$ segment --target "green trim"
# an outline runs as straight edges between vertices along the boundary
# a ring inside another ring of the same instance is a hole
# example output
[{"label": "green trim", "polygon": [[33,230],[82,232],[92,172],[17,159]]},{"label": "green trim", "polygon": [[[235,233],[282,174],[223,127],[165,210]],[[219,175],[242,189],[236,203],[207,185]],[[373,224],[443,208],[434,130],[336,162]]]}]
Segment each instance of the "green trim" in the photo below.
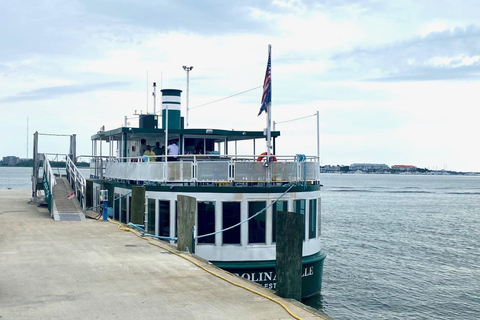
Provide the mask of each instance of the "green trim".
[{"label": "green trim", "polygon": [[181,96],[181,94],[182,90],[178,89],[161,89],[160,91],[162,92],[162,96]]},{"label": "green trim", "polygon": [[180,102],[166,101],[162,101],[162,104],[176,104],[180,105],[181,103]]},{"label": "green trim", "polygon": [[[224,187],[212,186],[175,186],[169,185],[155,186],[145,185],[146,191],[168,192],[175,193],[235,193],[233,194],[242,193],[282,193],[286,191],[288,187],[257,187],[243,186]],[[297,193],[319,191],[321,187],[318,185],[310,185],[305,188],[302,186],[295,186],[288,192],[291,193],[295,192]],[[135,185],[111,181],[107,181],[116,187],[128,189],[130,190]],[[104,183],[106,180],[94,180],[95,183]]]},{"label": "green trim", "polygon": [[[249,187],[245,186],[231,187],[203,186],[146,186],[147,191],[181,192],[196,193],[282,193],[286,191],[289,187]],[[307,186],[306,190],[305,188],[301,186],[297,186],[292,188],[289,192],[295,192],[299,193],[304,192],[316,191],[320,190],[320,186]]]},{"label": "green trim", "polygon": [[[237,269],[249,269],[270,268],[274,268],[276,264],[276,260],[267,260],[263,261],[209,261],[213,264],[218,267],[228,269],[234,268]],[[312,255],[303,257],[302,260],[302,264],[311,264],[326,259],[326,253],[321,251]]]},{"label": "green trim", "polygon": [[[201,129],[195,128],[197,129],[169,129],[169,135],[174,134],[183,135],[187,138],[192,135],[201,136],[210,139],[214,139],[219,142],[223,142],[225,137],[230,141],[236,141],[258,139],[265,139],[264,131],[241,131],[205,128]],[[110,136],[115,141],[121,140],[121,136],[124,132],[129,140],[138,140],[140,136],[144,135],[160,137],[164,137],[164,129],[146,128],[142,128],[120,127],[112,130],[101,132],[91,136],[91,140],[98,140],[109,141]],[[280,131],[272,131],[271,134],[272,138],[280,136]],[[207,129],[212,132],[206,135]],[[180,111],[178,110],[168,110],[171,111]]]},{"label": "green trim", "polygon": [[43,185],[44,189],[45,199],[47,203],[49,212],[51,213],[52,211],[52,195],[50,191],[50,188],[46,172],[44,172],[43,177]]},{"label": "green trim", "polygon": [[[227,262],[209,261],[216,266],[238,275],[241,277],[257,283],[262,286],[275,290],[276,288],[276,279],[275,260],[270,261],[241,261]],[[325,253],[321,251],[313,255],[302,258],[302,291],[301,295],[304,299],[321,291],[321,287],[323,275],[323,268],[326,255]]]}]

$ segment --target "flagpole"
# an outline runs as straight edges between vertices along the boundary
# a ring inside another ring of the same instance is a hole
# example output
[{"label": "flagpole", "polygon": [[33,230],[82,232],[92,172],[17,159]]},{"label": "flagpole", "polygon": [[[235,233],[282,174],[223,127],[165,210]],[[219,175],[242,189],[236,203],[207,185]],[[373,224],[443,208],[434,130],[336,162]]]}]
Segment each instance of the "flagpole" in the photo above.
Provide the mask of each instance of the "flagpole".
[{"label": "flagpole", "polygon": [[[270,101],[267,108],[267,164],[270,160],[271,152],[271,124],[272,106],[272,102]],[[271,170],[269,167],[267,177],[267,182],[270,183],[271,181],[271,176],[270,174]],[[271,64],[271,46],[269,43],[268,50],[268,56]],[[271,88],[272,84],[270,79],[270,97],[272,97],[272,93]]]},{"label": "flagpole", "polygon": [[261,107],[257,116],[259,116],[264,110],[267,114],[266,121],[266,131],[267,149],[266,156],[267,154],[265,165],[267,176],[267,183],[271,183],[271,168],[269,168],[268,163],[270,161],[271,151],[271,115],[272,111],[271,108],[272,104],[271,75],[271,46],[269,43],[268,48],[268,56],[267,67],[264,80],[263,89],[263,93],[261,103]]},{"label": "flagpole", "polygon": [[[271,101],[268,105],[267,110],[267,155],[267,159],[270,159],[271,151],[271,121],[272,107],[272,103]],[[271,58],[271,45],[269,45],[268,48],[268,56],[270,60]],[[271,87],[271,83],[270,81],[270,85]]]}]

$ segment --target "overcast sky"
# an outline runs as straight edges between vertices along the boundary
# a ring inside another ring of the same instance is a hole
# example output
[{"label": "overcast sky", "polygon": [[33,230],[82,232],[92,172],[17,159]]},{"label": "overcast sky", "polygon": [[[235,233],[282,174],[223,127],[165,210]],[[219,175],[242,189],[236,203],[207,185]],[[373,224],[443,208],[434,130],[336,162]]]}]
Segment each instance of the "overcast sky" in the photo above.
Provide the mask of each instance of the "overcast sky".
[{"label": "overcast sky", "polygon": [[[268,44],[272,44],[272,120],[280,122],[320,113],[321,163],[326,165],[359,163],[409,164],[421,167],[462,171],[480,171],[480,110],[479,96],[480,72],[480,7],[477,1],[417,0],[391,1],[350,1],[334,0],[312,1],[270,1],[156,0],[16,1],[0,0],[0,156],[32,157],[32,136],[34,132],[77,135],[77,154],[91,154],[91,137],[103,125],[109,130],[123,125],[126,115],[131,127],[139,124],[133,112],[153,112],[152,82],[157,81],[157,87],[183,89],[182,106],[185,110],[186,73],[181,66],[195,66],[190,74],[190,128],[201,127],[242,130],[264,130],[265,115],[258,116],[262,91],[258,89],[215,103],[200,106],[262,85],[267,61]],[[277,141],[277,154],[297,154],[316,155],[316,116],[301,120],[277,124],[282,136]],[[39,151],[67,153],[68,137],[42,137]]]}]

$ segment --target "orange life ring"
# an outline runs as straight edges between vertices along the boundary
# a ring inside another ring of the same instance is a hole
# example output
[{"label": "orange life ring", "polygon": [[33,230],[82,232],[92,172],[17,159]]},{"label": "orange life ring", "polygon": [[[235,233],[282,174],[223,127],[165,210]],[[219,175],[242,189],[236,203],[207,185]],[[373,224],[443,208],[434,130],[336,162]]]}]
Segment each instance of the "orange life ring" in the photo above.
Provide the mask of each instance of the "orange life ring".
[{"label": "orange life ring", "polygon": [[[260,160],[261,162],[266,155],[267,157],[267,152],[263,152],[257,159],[256,161],[260,162]],[[271,153],[270,157],[272,161],[277,161],[277,158],[272,154]]]}]

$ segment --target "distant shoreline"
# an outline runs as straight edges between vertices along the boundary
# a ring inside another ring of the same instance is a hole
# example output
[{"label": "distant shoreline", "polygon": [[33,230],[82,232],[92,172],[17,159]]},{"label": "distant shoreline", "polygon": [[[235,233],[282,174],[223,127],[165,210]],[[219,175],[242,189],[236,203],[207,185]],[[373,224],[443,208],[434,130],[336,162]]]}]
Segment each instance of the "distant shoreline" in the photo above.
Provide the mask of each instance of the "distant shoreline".
[{"label": "distant shoreline", "polygon": [[[18,164],[12,165],[0,164],[0,167],[20,167],[33,168],[33,164],[30,164],[30,163],[22,165],[20,163]],[[65,162],[60,162],[58,163],[50,161],[51,167],[54,168],[65,168]],[[90,167],[89,163],[85,162],[79,162],[81,163],[77,163],[77,167],[82,168],[88,168]]]},{"label": "distant shoreline", "polygon": [[445,171],[440,171],[418,172],[394,172],[396,173],[388,172],[351,172],[353,171],[347,172],[324,171],[322,169],[321,174],[327,173],[332,174],[338,174],[359,175],[366,174],[373,175],[371,174],[380,175],[423,175],[421,176],[430,175],[453,175],[460,176],[458,175],[469,176],[480,176],[480,172],[467,172]]},{"label": "distant shoreline", "polygon": [[[383,170],[379,171],[371,170],[370,171],[356,170],[354,171],[346,169],[347,166],[327,166],[329,168],[321,167],[321,173],[344,174],[383,174],[406,175],[457,175],[476,176],[480,176],[480,172],[463,172],[459,171],[439,170],[430,170],[426,169],[407,171],[402,171],[389,169],[388,171]],[[25,163],[22,165],[19,164],[13,165],[0,164],[0,168],[5,167],[17,168],[21,167],[28,168],[33,168],[33,163]],[[52,168],[65,168],[65,162],[54,162],[50,162]],[[78,168],[89,168],[90,164],[86,162],[80,162],[76,164]],[[331,167],[337,167],[343,169],[332,170]]]}]

